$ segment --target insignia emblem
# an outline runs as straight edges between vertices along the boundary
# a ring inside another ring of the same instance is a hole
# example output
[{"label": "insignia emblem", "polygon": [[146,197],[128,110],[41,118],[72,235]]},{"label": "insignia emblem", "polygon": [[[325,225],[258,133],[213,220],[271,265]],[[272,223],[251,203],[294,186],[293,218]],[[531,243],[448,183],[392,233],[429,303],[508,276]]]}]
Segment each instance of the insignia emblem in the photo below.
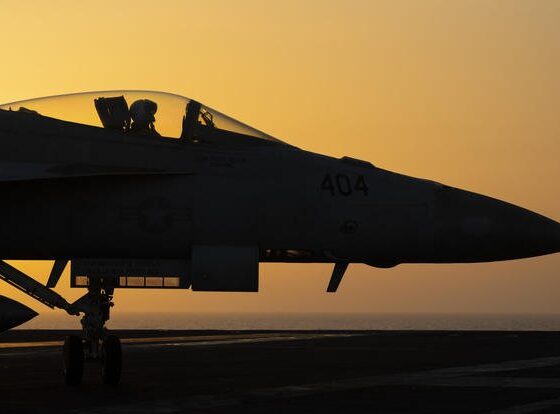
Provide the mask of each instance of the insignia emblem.
[{"label": "insignia emblem", "polygon": [[161,233],[166,231],[176,224],[181,223],[190,222],[192,213],[190,208],[185,208],[175,207],[170,200],[163,197],[149,197],[137,206],[123,209],[122,214],[123,219],[137,222],[139,227],[145,231],[151,233]]}]

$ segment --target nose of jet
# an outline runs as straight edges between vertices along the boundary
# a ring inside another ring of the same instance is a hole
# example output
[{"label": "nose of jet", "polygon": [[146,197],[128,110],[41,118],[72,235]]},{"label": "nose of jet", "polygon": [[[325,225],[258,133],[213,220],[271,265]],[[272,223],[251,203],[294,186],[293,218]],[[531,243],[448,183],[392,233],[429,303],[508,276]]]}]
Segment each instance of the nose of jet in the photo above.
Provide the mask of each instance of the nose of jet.
[{"label": "nose of jet", "polygon": [[443,261],[468,262],[507,260],[537,256],[560,252],[560,223],[528,210],[494,199],[470,192],[444,186],[437,194],[436,211],[436,253]]}]

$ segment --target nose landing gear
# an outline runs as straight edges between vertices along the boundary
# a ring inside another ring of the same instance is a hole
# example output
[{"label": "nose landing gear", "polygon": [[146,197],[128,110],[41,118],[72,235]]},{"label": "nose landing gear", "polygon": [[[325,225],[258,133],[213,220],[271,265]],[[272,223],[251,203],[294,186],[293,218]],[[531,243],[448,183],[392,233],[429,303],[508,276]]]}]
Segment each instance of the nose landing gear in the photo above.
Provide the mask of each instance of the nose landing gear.
[{"label": "nose landing gear", "polygon": [[87,294],[71,304],[50,287],[55,287],[67,264],[68,260],[57,260],[54,265],[46,287],[42,284],[4,261],[0,259],[0,279],[4,280],[14,287],[49,307],[62,309],[71,315],[78,316],[83,313],[81,321],[82,329],[82,336],[72,335],[66,338],[63,348],[63,370],[65,382],[70,385],[79,385],[82,380],[85,361],[95,361],[101,363],[101,373],[102,381],[106,384],[117,384],[120,380],[122,365],[122,354],[120,340],[114,335],[109,334],[104,324],[110,319],[110,309],[113,305],[112,301],[114,288],[110,279],[98,278],[90,278],[90,285]]},{"label": "nose landing gear", "polygon": [[105,324],[110,319],[110,309],[113,305],[112,299],[113,295],[113,288],[102,288],[97,286],[89,288],[87,294],[81,298],[74,304],[85,310],[81,320],[82,330],[82,337],[73,335],[66,338],[63,351],[63,365],[65,382],[70,385],[80,385],[83,375],[84,362],[100,362],[102,382],[113,386],[118,383],[121,377],[122,361],[122,353],[120,340],[117,336],[109,334]]}]

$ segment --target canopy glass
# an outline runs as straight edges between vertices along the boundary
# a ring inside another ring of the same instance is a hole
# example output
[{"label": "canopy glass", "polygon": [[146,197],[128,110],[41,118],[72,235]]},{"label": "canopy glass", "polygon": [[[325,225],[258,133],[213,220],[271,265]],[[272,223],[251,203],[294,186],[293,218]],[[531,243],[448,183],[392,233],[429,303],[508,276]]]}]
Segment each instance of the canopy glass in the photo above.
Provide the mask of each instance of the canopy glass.
[{"label": "canopy glass", "polygon": [[0,110],[7,110],[34,113],[41,116],[128,133],[136,133],[173,138],[184,138],[196,141],[199,134],[195,131],[231,132],[236,135],[281,143],[281,141],[271,136],[186,97],[169,93],[150,91],[102,91],[45,97],[0,105]]}]

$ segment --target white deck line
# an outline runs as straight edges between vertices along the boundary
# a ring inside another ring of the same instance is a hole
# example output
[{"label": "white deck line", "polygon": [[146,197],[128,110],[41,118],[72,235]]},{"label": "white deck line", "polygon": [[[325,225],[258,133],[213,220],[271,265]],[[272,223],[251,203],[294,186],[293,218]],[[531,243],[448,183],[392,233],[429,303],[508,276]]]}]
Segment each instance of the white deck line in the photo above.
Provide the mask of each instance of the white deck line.
[{"label": "white deck line", "polygon": [[[227,345],[239,343],[253,343],[266,342],[307,340],[325,338],[339,338],[356,336],[360,336],[363,334],[313,334],[303,333],[299,334],[287,333],[285,334],[279,333],[273,334],[245,334],[190,336],[168,337],[158,337],[124,338],[120,340],[126,347],[130,346],[136,348],[161,347],[181,347],[214,346]],[[26,353],[35,352],[45,349],[57,347],[62,347],[64,341],[43,341],[41,342],[10,342],[0,343],[0,358],[14,355],[17,351],[26,350]],[[7,350],[10,352],[2,352]]]}]

